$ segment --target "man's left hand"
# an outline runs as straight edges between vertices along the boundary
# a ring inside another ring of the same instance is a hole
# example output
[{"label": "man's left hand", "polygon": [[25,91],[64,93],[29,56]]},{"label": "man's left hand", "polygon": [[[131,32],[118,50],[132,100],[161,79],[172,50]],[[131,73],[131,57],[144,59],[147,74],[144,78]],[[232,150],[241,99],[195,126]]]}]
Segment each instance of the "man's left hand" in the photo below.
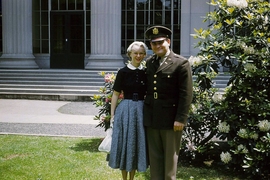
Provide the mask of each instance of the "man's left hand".
[{"label": "man's left hand", "polygon": [[185,125],[183,123],[176,121],[174,123],[174,131],[182,131],[183,130]]}]

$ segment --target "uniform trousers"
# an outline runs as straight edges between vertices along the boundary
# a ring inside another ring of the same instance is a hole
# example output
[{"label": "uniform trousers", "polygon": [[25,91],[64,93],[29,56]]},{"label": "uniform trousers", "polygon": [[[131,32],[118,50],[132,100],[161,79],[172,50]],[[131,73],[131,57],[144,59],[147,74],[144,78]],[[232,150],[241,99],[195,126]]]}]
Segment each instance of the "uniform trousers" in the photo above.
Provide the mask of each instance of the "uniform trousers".
[{"label": "uniform trousers", "polygon": [[178,161],[178,156],[180,148],[182,133],[182,131],[164,130],[155,129],[148,127],[146,129],[149,152],[150,168],[151,180],[176,180],[177,165]]}]

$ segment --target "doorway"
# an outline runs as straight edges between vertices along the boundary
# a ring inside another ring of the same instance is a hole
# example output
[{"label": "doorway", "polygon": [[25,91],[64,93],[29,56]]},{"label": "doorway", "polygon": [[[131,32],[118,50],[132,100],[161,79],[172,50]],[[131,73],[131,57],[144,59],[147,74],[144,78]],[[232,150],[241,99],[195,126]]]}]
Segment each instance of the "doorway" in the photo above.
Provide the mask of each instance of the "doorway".
[{"label": "doorway", "polygon": [[75,12],[51,12],[50,17],[51,22],[50,31],[51,36],[50,37],[51,46],[50,50],[51,54],[50,59],[50,68],[65,69],[84,69],[84,58],[85,54],[84,49],[84,15],[83,11]]}]

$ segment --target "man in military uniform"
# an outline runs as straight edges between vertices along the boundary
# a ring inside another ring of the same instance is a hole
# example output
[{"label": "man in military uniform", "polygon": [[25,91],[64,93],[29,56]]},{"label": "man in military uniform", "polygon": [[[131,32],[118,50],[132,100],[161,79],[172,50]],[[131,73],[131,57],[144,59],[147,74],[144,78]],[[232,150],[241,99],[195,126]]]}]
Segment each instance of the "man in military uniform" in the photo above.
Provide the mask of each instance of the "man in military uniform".
[{"label": "man in military uniform", "polygon": [[175,53],[170,50],[170,42],[171,30],[162,26],[153,26],[146,30],[145,35],[147,39],[149,39],[154,55],[148,58],[146,62],[147,86],[147,94],[144,103],[144,124],[146,128],[149,153],[151,180],[176,180],[177,165],[181,139],[184,126],[186,125],[193,92],[192,87],[192,78],[191,67],[187,59]]}]

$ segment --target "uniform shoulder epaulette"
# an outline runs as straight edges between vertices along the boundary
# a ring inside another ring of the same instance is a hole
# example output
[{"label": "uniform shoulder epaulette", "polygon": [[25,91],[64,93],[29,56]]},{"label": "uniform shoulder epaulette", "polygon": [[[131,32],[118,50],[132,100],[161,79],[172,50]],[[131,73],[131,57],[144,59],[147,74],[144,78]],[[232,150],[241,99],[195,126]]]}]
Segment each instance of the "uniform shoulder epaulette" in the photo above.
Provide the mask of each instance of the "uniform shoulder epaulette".
[{"label": "uniform shoulder epaulette", "polygon": [[180,58],[180,55],[174,53],[174,56],[178,58]]},{"label": "uniform shoulder epaulette", "polygon": [[175,57],[178,58],[182,59],[186,59],[186,58],[178,54],[174,54]]},{"label": "uniform shoulder epaulette", "polygon": [[178,54],[174,54],[175,57],[179,58],[183,58],[184,57]]}]

